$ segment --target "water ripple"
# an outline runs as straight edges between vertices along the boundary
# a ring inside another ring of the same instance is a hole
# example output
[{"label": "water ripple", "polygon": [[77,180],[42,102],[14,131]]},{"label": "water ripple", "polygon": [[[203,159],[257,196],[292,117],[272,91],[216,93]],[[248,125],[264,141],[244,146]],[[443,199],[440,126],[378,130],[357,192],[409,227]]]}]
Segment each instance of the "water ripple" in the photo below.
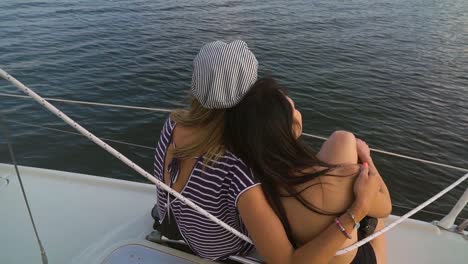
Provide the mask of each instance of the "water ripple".
[{"label": "water ripple", "polygon": [[[351,130],[375,147],[468,168],[468,47],[468,2],[461,0],[414,1],[386,0],[377,2],[361,0],[348,2],[338,1],[230,1],[226,0],[158,1],[46,0],[42,1],[4,0],[0,4],[0,66],[41,94],[52,97],[158,107],[184,106],[190,84],[192,59],[203,43],[217,39],[231,40],[241,38],[247,42],[258,58],[262,75],[270,73],[289,89],[303,115],[305,131],[328,136],[335,129]],[[84,139],[12,125],[17,137],[17,150],[21,164],[138,180],[135,175]],[[99,135],[149,145],[154,144],[165,115],[148,112],[134,112],[112,109],[58,105],[67,113],[89,127]],[[416,163],[378,155],[376,159],[393,194],[394,201],[414,206],[457,178],[455,173]],[[0,97],[0,110],[15,120],[63,127],[63,123],[28,100]],[[123,148],[124,152],[151,171],[151,151]],[[432,208],[444,212],[462,191],[457,189]],[[16,92],[15,88],[0,81],[1,92]]]}]

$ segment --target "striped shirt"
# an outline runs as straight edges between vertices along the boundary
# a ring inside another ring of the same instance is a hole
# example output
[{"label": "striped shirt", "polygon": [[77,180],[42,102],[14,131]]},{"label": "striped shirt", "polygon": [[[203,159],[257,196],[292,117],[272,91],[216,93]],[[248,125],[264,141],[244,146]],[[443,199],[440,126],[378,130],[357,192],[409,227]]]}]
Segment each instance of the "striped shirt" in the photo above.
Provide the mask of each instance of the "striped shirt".
[{"label": "striped shirt", "polygon": [[[198,157],[186,184],[180,192],[184,196],[216,217],[247,236],[247,231],[241,220],[237,207],[238,199],[243,192],[259,184],[254,179],[251,171],[239,158],[227,151],[222,157],[208,165],[203,165],[203,157]],[[172,211],[182,236],[193,252],[202,257],[215,260],[224,259],[230,256],[246,254],[253,249],[253,245],[241,239],[200,214],[180,201],[171,196],[163,189],[157,188],[157,196],[158,212],[162,223],[168,210]],[[157,179],[164,181],[164,168],[165,154],[172,141],[172,133],[176,123],[169,118],[164,126],[156,149],[154,167],[154,172]]]}]

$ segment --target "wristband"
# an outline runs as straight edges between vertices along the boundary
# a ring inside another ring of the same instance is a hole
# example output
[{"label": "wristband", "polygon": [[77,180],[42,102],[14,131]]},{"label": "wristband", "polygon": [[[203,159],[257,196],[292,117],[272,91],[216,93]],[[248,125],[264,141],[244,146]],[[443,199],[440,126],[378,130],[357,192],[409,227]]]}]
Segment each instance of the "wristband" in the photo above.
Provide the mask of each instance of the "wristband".
[{"label": "wristband", "polygon": [[335,223],[340,231],[349,239],[352,239],[351,235],[348,233],[340,221],[339,218],[335,218]]}]

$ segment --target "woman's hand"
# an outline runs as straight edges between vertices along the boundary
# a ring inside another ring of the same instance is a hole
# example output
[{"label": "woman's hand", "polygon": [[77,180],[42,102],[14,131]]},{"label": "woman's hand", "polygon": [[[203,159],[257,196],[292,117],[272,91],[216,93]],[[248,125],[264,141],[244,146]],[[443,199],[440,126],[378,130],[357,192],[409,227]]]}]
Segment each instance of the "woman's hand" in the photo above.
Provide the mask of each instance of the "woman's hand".
[{"label": "woman's hand", "polygon": [[367,143],[364,141],[360,139],[356,138],[356,145],[358,157],[362,162],[367,162],[370,158],[370,149]]},{"label": "woman's hand", "polygon": [[356,180],[354,186],[355,201],[352,206],[354,208],[355,206],[357,211],[363,211],[367,215],[378,218],[383,218],[388,216],[392,210],[391,198],[387,187],[369,155],[369,160],[363,163],[360,174]]},{"label": "woman's hand", "polygon": [[379,178],[375,173],[369,171],[369,166],[366,162],[361,166],[361,171],[359,175],[354,184],[354,188],[355,200],[352,207],[353,212],[355,212],[356,218],[362,219],[368,214],[371,209],[374,199],[379,191],[381,186],[381,182]]}]

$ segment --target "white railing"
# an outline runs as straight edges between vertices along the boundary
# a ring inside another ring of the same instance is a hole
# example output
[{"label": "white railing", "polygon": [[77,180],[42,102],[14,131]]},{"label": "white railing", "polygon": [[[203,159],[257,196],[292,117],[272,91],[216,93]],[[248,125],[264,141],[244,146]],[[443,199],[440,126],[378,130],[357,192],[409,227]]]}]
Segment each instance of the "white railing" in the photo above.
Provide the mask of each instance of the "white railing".
[{"label": "white railing", "polygon": [[450,230],[455,227],[454,226],[455,221],[460,213],[464,209],[468,202],[468,188],[467,188],[456,204],[452,209],[449,214],[437,223],[438,226],[448,230]]}]

